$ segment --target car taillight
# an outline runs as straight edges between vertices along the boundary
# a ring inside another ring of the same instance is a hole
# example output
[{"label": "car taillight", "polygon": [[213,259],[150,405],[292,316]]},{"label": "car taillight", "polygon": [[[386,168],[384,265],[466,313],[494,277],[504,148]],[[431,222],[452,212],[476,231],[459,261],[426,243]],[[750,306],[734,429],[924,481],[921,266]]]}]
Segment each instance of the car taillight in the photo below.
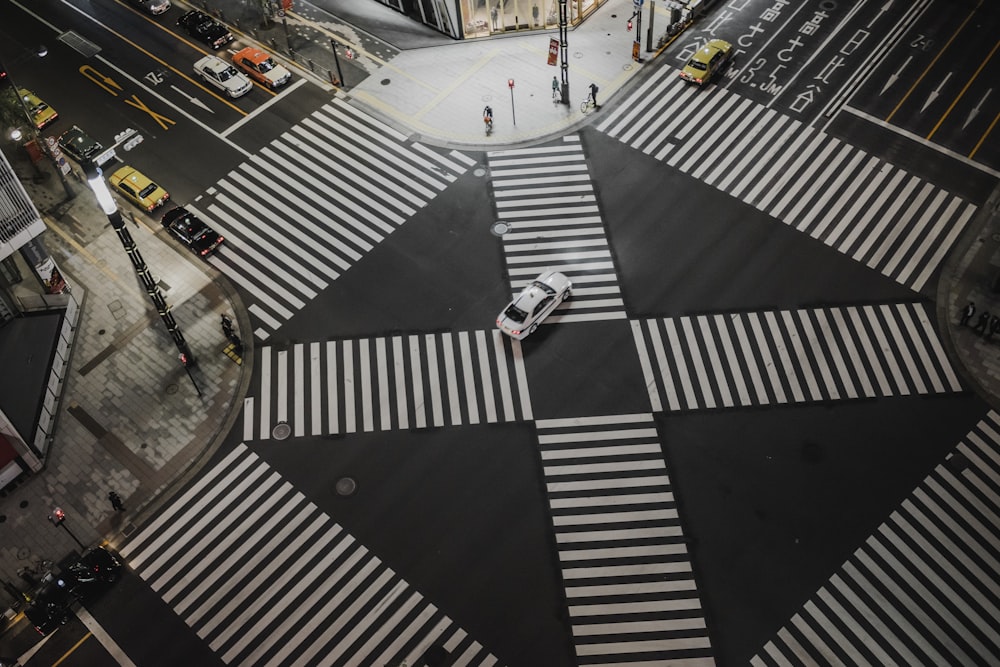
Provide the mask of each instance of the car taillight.
[{"label": "car taillight", "polygon": [[207,255],[210,250],[209,248],[205,248],[207,249],[203,249],[200,253],[201,256],[203,256]]}]

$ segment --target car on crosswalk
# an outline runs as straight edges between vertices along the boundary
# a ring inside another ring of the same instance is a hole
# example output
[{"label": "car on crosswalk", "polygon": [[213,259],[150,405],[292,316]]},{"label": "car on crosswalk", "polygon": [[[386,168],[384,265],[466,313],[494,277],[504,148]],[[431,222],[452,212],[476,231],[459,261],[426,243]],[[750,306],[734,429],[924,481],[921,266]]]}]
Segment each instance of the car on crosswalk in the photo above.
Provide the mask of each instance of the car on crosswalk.
[{"label": "car on crosswalk", "polygon": [[117,170],[110,176],[109,180],[113,189],[144,210],[150,212],[162,205],[170,198],[168,192],[139,171],[126,165]]},{"label": "car on crosswalk", "polygon": [[252,89],[252,83],[246,75],[240,72],[231,64],[214,55],[207,55],[194,63],[194,71],[204,81],[224,93],[231,98],[236,98],[246,94]]},{"label": "car on crosswalk", "polygon": [[532,281],[501,311],[496,320],[496,325],[502,332],[515,339],[521,340],[533,333],[545,318],[561,303],[571,297],[572,283],[563,273],[549,270],[544,272]]},{"label": "car on crosswalk", "polygon": [[701,85],[706,84],[730,62],[734,54],[734,49],[730,43],[720,39],[712,39],[707,44],[696,51],[679,74],[681,79]]},{"label": "car on crosswalk", "polygon": [[207,256],[214,252],[224,241],[224,237],[216,232],[199,218],[183,207],[177,207],[163,214],[161,221],[166,229],[185,245],[201,257]]},{"label": "car on crosswalk", "polygon": [[55,109],[51,107],[43,101],[34,93],[28,89],[20,88],[18,91],[24,106],[28,111],[35,125],[36,129],[41,130],[57,120],[59,115]]},{"label": "car on crosswalk", "polygon": [[291,74],[288,69],[276,62],[271,55],[255,47],[250,46],[243,49],[233,54],[232,60],[235,65],[252,78],[272,90],[287,83],[291,78]]}]

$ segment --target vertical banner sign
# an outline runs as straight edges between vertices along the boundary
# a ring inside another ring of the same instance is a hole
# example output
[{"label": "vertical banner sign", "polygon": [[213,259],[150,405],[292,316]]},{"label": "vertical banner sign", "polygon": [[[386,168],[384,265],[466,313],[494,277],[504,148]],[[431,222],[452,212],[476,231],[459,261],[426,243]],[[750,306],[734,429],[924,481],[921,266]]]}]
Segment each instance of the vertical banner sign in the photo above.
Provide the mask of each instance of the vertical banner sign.
[{"label": "vertical banner sign", "polygon": [[559,44],[558,40],[554,38],[550,38],[550,42],[547,62],[549,66],[554,66],[557,64]]}]

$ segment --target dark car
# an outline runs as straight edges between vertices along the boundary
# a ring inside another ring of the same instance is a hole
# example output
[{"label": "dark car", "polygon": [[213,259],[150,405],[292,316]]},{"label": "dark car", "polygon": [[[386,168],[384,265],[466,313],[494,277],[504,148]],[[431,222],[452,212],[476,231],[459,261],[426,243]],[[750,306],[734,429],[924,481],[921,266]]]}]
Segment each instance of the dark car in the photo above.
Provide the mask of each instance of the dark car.
[{"label": "dark car", "polygon": [[71,590],[71,586],[65,578],[52,575],[35,592],[25,610],[25,615],[39,633],[43,635],[47,635],[69,620],[70,606],[74,599]]},{"label": "dark car", "polygon": [[188,34],[204,43],[213,49],[217,49],[233,41],[234,37],[230,31],[217,21],[202,12],[195,10],[190,10],[179,18],[177,24],[185,29]]},{"label": "dark car", "polygon": [[129,0],[129,3],[133,6],[151,15],[158,15],[167,11],[171,6],[170,0]]},{"label": "dark car", "polygon": [[105,151],[103,145],[88,135],[78,126],[74,126],[62,134],[57,141],[61,150],[81,164],[86,160],[92,160],[97,166],[101,166],[115,156],[113,150]]},{"label": "dark car", "polygon": [[97,546],[86,550],[78,560],[68,567],[63,577],[71,587],[72,592],[79,597],[83,597],[97,585],[115,582],[119,575],[122,565],[118,558],[103,547]]},{"label": "dark car", "polygon": [[162,219],[162,223],[173,235],[199,255],[204,257],[215,251],[225,238],[218,234],[191,212],[182,207],[177,207],[165,213]]}]

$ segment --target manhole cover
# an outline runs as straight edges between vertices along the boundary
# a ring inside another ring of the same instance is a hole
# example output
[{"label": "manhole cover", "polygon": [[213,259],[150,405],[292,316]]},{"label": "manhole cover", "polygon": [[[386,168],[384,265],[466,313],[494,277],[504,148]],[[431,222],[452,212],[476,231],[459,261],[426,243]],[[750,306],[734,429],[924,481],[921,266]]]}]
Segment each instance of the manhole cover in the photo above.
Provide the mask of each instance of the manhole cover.
[{"label": "manhole cover", "polygon": [[497,236],[501,236],[505,234],[511,230],[511,226],[509,223],[502,221],[498,221],[491,226],[491,233]]},{"label": "manhole cover", "polygon": [[389,85],[391,81],[389,78],[385,78],[380,81],[380,84],[384,86],[387,85]]},{"label": "manhole cover", "polygon": [[167,386],[165,390],[168,395],[172,395],[178,392],[178,386],[175,384],[171,384]]},{"label": "manhole cover", "polygon": [[481,167],[477,167],[474,171],[474,176],[479,177],[480,177],[484,176],[487,172],[485,168]]},{"label": "manhole cover", "polygon": [[291,433],[291,427],[285,421],[277,424],[272,430],[273,439],[281,440],[287,439]]},{"label": "manhole cover", "polygon": [[356,480],[350,477],[344,477],[337,480],[335,485],[336,493],[341,496],[352,496],[356,491],[358,486]]}]

